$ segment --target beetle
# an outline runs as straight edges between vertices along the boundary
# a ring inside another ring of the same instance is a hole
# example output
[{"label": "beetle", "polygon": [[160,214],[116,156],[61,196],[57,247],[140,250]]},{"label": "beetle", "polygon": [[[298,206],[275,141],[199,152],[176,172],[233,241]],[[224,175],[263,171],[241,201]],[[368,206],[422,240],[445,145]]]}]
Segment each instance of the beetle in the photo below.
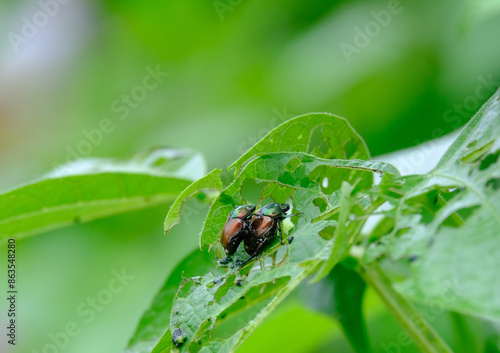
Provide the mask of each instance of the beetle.
[{"label": "beetle", "polygon": [[[271,203],[263,207],[252,217],[250,222],[251,232],[243,239],[246,252],[251,256],[240,265],[242,266],[258,256],[270,242],[279,231],[281,245],[286,245],[283,241],[282,223],[285,218],[298,215],[299,213],[287,216],[286,213],[290,208],[290,204]],[[294,237],[290,237],[288,243],[290,244]]]},{"label": "beetle", "polygon": [[247,238],[251,231],[250,224],[250,220],[256,208],[254,205],[244,205],[240,206],[236,206],[229,215],[222,231],[220,241],[223,246],[226,253],[229,256],[233,255],[236,251],[239,245],[243,239]]}]

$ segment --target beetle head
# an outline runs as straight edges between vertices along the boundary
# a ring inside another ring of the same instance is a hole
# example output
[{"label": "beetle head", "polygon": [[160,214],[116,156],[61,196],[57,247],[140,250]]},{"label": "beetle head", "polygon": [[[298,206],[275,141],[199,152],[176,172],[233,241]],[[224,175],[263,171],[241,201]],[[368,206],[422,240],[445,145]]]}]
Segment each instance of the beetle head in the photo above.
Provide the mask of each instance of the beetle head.
[{"label": "beetle head", "polygon": [[263,207],[259,212],[259,214],[266,216],[268,216],[273,218],[277,218],[284,217],[286,213],[290,208],[290,205],[288,204],[271,203]]},{"label": "beetle head", "polygon": [[237,218],[244,219],[248,218],[252,215],[256,208],[256,206],[252,205],[244,205],[240,206],[236,206],[234,210],[232,211],[231,218]]}]

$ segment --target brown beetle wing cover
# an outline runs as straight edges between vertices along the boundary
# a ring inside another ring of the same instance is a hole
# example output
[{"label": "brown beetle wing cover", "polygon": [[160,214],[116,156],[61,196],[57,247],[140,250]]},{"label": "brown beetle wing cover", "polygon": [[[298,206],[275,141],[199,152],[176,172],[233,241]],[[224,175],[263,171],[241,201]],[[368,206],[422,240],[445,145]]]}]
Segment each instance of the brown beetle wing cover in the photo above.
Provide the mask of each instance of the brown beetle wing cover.
[{"label": "brown beetle wing cover", "polygon": [[233,254],[236,250],[238,246],[242,239],[243,220],[236,218],[227,222],[225,226],[222,231],[221,238],[221,242],[223,246],[228,254]]},{"label": "brown beetle wing cover", "polygon": [[256,237],[266,236],[269,232],[271,232],[275,224],[275,220],[273,218],[265,216],[261,216],[263,217],[257,217],[252,221],[251,226],[252,229]]}]

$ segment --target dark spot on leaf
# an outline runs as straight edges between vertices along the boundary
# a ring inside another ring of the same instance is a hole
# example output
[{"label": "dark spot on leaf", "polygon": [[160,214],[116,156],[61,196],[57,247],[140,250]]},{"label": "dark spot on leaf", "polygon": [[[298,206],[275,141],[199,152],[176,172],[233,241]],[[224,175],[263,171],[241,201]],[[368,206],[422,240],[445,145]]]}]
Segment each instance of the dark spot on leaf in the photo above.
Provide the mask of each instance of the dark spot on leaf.
[{"label": "dark spot on leaf", "polygon": [[232,260],[233,259],[229,256],[227,256],[225,257],[220,260],[219,261],[219,265],[225,265],[229,264]]},{"label": "dark spot on leaf", "polygon": [[498,152],[492,154],[488,154],[481,162],[479,168],[479,170],[483,170],[488,168],[489,167],[493,164],[495,164],[498,160],[499,155],[500,151],[496,151]]},{"label": "dark spot on leaf", "polygon": [[498,190],[500,187],[500,178],[492,178],[491,180],[490,178],[486,184],[486,187],[490,187],[494,190]]},{"label": "dark spot on leaf", "polygon": [[241,280],[237,280],[236,283],[236,285],[241,287],[243,284]]},{"label": "dark spot on leaf", "polygon": [[410,255],[409,260],[411,262],[415,262],[418,258],[418,256],[416,255]]},{"label": "dark spot on leaf", "polygon": [[243,263],[244,262],[240,260],[236,260],[231,267],[232,269],[237,268],[239,268]]},{"label": "dark spot on leaf", "polygon": [[215,279],[214,279],[213,283],[215,284],[219,284],[221,282],[221,278],[217,278]]},{"label": "dark spot on leaf", "polygon": [[172,334],[172,340],[173,344],[177,347],[181,347],[185,342],[187,339],[186,335],[185,334],[180,328],[175,328]]}]

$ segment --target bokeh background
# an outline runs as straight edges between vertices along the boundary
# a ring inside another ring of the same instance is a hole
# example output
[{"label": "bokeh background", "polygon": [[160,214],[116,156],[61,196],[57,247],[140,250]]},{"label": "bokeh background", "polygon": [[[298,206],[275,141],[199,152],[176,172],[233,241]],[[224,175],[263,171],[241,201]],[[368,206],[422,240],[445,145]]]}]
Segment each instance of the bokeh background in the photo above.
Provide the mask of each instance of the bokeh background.
[{"label": "bokeh background", "polygon": [[[208,168],[225,167],[280,122],[300,114],[323,111],[345,116],[365,139],[374,156],[418,144],[454,131],[464,124],[500,84],[500,2],[492,0],[393,1],[259,0],[87,0],[0,0],[0,191],[35,179],[66,162],[82,157],[127,157],[147,147],[162,145],[193,148],[205,154]],[[142,313],[176,263],[196,247],[202,212],[164,237],[162,227],[168,204],[39,235],[18,242],[19,326],[17,347],[6,347],[4,334],[0,335],[0,351],[48,353],[47,344],[74,321],[79,333],[59,346],[56,352],[118,352],[125,346]],[[240,350],[249,352],[260,347],[297,352],[323,351],[332,346],[338,352],[352,352],[336,321],[306,306],[296,293],[281,306]],[[370,333],[376,351],[384,352],[383,343],[396,339],[401,330],[370,291],[366,305]],[[91,307],[88,301],[108,287],[114,270],[135,277],[104,306]],[[434,323],[447,339],[447,318],[436,317]],[[276,330],[276,338],[269,340],[262,330]],[[94,315],[80,315],[83,309],[94,311]],[[2,328],[7,315],[0,314]]]}]

